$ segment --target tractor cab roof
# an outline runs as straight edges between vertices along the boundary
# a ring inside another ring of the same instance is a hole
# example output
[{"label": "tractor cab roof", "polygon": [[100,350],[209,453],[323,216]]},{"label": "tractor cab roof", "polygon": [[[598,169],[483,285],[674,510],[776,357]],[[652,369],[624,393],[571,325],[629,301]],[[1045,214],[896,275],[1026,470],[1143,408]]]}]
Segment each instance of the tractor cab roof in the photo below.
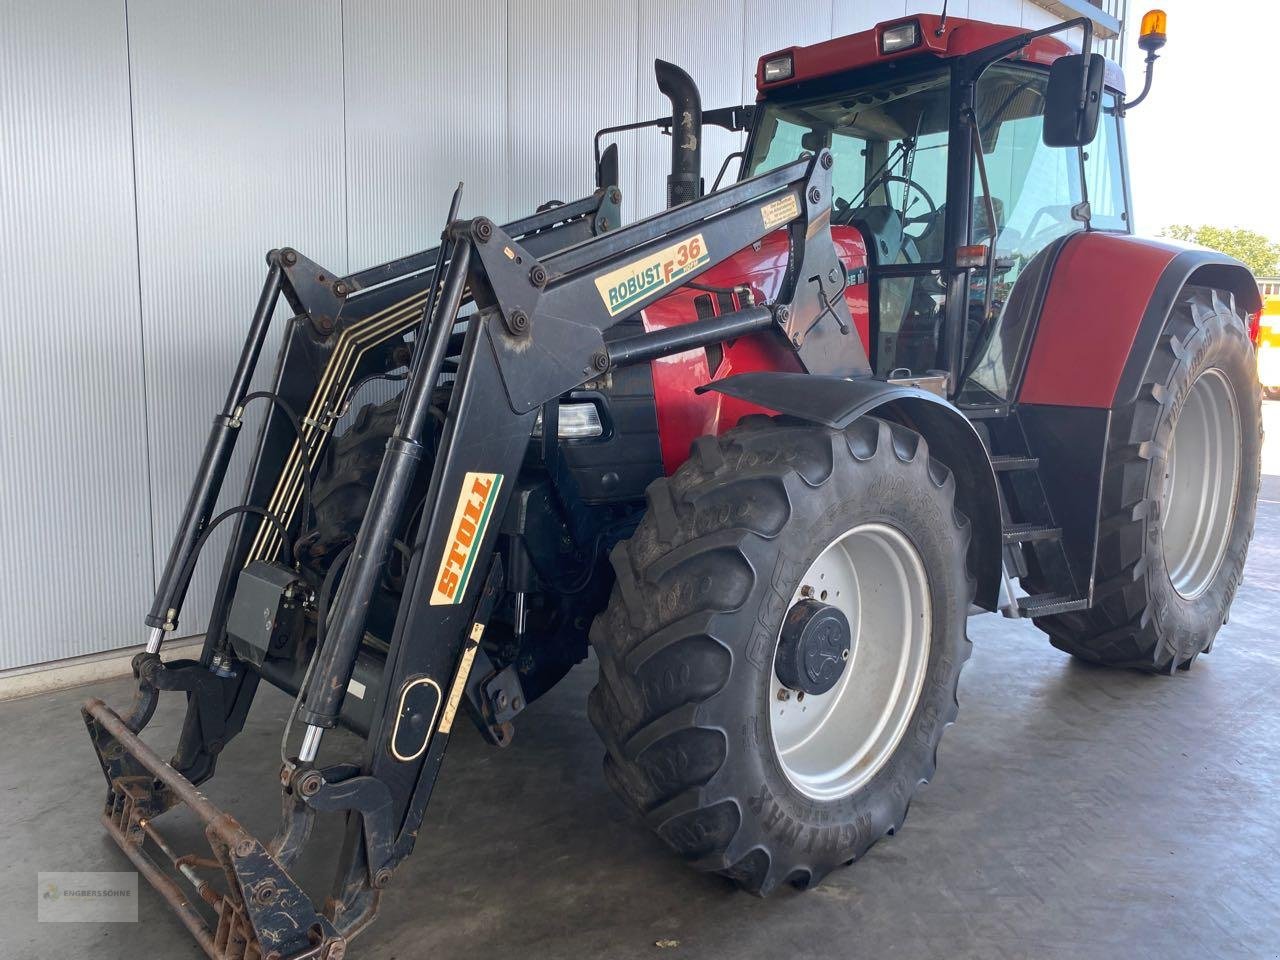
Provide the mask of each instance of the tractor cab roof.
[{"label": "tractor cab roof", "polygon": [[[928,57],[943,60],[966,56],[1029,31],[1024,28],[947,16],[944,26],[938,15],[919,14],[880,23],[868,30],[805,46],[792,46],[761,56],[758,62],[756,76],[758,100],[767,99],[773,92],[807,81],[895,61]],[[1019,51],[1010,55],[1010,59],[1047,65],[1078,48],[1055,35],[1036,38]],[[897,28],[908,28],[915,23],[914,41],[887,52],[883,36]],[[1125,90],[1123,72],[1117,64],[1107,60],[1105,77],[1107,86],[1121,93]],[[765,65],[790,56],[790,68],[770,77]]]}]

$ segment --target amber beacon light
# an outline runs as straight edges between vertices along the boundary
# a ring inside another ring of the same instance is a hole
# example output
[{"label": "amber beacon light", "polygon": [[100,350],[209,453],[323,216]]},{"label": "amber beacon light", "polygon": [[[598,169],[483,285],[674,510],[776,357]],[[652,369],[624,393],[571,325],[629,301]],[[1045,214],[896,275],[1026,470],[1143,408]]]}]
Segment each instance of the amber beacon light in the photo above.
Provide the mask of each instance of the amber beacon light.
[{"label": "amber beacon light", "polygon": [[1126,111],[1136,106],[1146,99],[1152,88],[1154,63],[1158,58],[1158,51],[1164,47],[1167,41],[1167,15],[1163,10],[1153,9],[1144,14],[1141,21],[1138,43],[1139,48],[1146,52],[1144,85],[1140,94],[1134,99],[1123,104],[1121,110]]},{"label": "amber beacon light", "polygon": [[1151,53],[1163,47],[1167,41],[1167,15],[1164,10],[1154,9],[1144,14],[1141,22],[1138,46],[1144,51]]}]

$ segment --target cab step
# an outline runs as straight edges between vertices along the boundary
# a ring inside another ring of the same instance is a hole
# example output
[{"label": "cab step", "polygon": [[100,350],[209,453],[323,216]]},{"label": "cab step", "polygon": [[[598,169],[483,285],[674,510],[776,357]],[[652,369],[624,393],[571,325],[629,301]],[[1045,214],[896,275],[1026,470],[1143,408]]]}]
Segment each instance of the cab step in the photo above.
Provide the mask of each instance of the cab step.
[{"label": "cab step", "polygon": [[1004,544],[1008,545],[1038,541],[1061,539],[1061,528],[1047,524],[1033,523],[1017,523],[1006,526],[1002,532],[1002,540]]},{"label": "cab step", "polygon": [[971,421],[978,420],[1001,419],[1009,417],[1012,407],[1008,404],[980,404],[960,408],[962,413]]},{"label": "cab step", "polygon": [[1019,611],[1025,617],[1041,617],[1085,610],[1089,605],[1088,600],[1063,594],[1035,594],[1016,598]]},{"label": "cab step", "polygon": [[998,472],[1006,472],[1036,470],[1039,465],[1039,458],[1027,456],[1001,455],[991,457],[990,461],[994,470]]}]

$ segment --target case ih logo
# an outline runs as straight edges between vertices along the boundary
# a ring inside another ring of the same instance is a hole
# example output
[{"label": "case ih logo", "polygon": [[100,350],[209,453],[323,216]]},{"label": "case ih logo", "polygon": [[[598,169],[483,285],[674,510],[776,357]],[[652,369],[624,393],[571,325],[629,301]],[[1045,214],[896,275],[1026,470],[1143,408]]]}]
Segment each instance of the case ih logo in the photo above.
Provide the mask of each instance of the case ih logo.
[{"label": "case ih logo", "polygon": [[616,316],[657,291],[669,286],[699,267],[709,263],[710,256],[702,235],[698,234],[687,240],[660,250],[648,256],[595,279],[595,284],[610,316]]},{"label": "case ih logo", "polygon": [[473,566],[474,548],[483,538],[502,479],[500,474],[468,472],[464,477],[452,524],[449,545],[442,558],[430,601],[431,605],[456,604],[464,594]]}]

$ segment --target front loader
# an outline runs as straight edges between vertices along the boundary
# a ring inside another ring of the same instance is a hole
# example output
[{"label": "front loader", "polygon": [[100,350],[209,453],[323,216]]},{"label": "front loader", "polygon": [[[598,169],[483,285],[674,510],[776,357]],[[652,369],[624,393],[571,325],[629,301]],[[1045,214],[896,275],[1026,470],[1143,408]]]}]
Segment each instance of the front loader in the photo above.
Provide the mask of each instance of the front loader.
[{"label": "front loader", "polygon": [[[661,838],[698,869],[719,872],[758,895],[785,883],[804,888],[899,828],[914,791],[933,774],[941,732],[955,717],[967,622],[976,608],[1033,619],[1054,644],[1081,658],[1156,672],[1185,668],[1210,646],[1240,581],[1259,479],[1260,409],[1249,324],[1258,293],[1247,271],[1230,258],[1132,236],[1121,124],[1126,103],[1122,75],[1091,50],[1092,23],[1078,20],[1036,32],[924,14],[760,59],[756,105],[703,112],[692,80],[675,66],[657,63],[673,114],[597,136],[597,189],[580,200],[501,225],[457,218],[458,193],[437,248],[337,277],[288,247],[268,253],[268,276],[146,622],[147,650],[136,658],[137,696],[123,713],[91,699],[83,713],[109,787],[102,821],[140,870],[216,960],[341,958],[412,850],[459,713],[493,746],[511,744],[515,719],[594,647],[600,677],[587,705],[605,749],[609,785]],[[281,741],[282,822],[268,841],[247,832],[197,789],[242,727],[263,680],[294,699]],[[657,126],[673,136],[667,210],[621,227],[616,150],[599,151],[601,137]],[[224,522],[233,528],[199,660],[162,662],[201,549]],[[317,812],[343,812],[346,830],[329,895],[319,900],[294,882]],[[714,123],[748,134],[740,179],[704,195],[698,151],[702,125]],[[242,505],[213,515],[248,406],[266,406]],[[188,699],[176,752],[166,763],[140,737],[162,692],[182,691]],[[184,806],[202,822],[212,855],[178,852],[160,829],[166,812]],[[288,320],[269,390],[250,385],[282,297]],[[1163,15],[1144,22],[1148,88]],[[375,380],[399,389],[390,400],[351,409]],[[1055,35],[1083,31],[1082,53]]]}]

